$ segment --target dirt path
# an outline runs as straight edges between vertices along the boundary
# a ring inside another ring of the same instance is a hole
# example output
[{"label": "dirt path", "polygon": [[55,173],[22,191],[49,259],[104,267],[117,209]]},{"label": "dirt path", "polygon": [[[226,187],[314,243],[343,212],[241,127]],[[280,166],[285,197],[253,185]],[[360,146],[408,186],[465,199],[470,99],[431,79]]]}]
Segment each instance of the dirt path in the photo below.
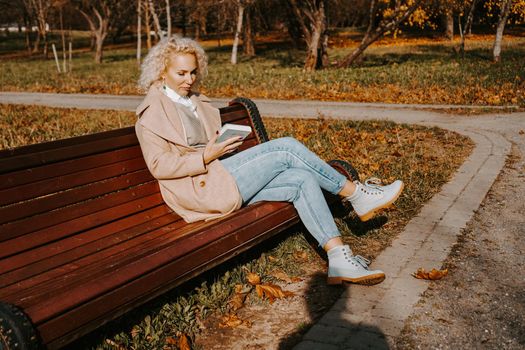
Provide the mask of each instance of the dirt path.
[{"label": "dirt path", "polygon": [[463,233],[444,265],[449,268],[450,274],[443,280],[431,283],[426,293],[414,310],[396,344],[398,349],[525,349],[525,343],[525,212],[525,135],[522,134],[513,148],[513,152],[505,167],[475,216]]}]

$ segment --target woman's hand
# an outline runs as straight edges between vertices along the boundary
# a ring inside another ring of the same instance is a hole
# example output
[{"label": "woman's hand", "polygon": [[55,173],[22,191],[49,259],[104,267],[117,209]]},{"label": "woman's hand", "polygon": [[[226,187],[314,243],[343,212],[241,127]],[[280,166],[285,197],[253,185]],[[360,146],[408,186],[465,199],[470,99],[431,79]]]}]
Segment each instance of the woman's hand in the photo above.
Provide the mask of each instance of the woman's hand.
[{"label": "woman's hand", "polygon": [[218,134],[217,134],[211,138],[205,148],[203,155],[204,160],[205,164],[208,164],[214,160],[228,153],[232,152],[242,144],[242,137],[238,136],[239,137],[234,137],[219,143],[215,143],[218,137]]}]

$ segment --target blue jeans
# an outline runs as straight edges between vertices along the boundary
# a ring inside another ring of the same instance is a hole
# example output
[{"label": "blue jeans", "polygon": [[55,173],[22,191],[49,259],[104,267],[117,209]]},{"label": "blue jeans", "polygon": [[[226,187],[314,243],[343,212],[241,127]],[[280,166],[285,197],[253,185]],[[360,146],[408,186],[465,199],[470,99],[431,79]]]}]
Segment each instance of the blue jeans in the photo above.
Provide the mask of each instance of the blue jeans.
[{"label": "blue jeans", "polygon": [[322,247],[331,239],[340,235],[328,206],[321,190],[322,189],[334,194],[338,194],[344,186],[347,179],[308,149],[303,144],[291,137],[286,137],[267,142],[250,148],[220,161],[235,179],[244,202],[250,204],[261,201],[285,201],[292,202],[305,226]]}]

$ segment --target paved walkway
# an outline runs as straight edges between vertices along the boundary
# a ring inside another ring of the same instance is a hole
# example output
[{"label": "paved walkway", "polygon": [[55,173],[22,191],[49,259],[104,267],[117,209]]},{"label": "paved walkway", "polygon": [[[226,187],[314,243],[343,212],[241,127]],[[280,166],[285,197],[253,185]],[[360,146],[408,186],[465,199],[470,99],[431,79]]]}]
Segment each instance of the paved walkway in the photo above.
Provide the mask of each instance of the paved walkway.
[{"label": "paved walkway", "polygon": [[[388,278],[381,284],[373,287],[349,286],[340,299],[306,334],[295,350],[311,350],[360,348],[390,348],[393,344],[393,340],[400,332],[421,295],[427,288],[428,282],[414,278],[410,275],[418,267],[440,267],[450,250],[462,228],[466,226],[500,172],[510,151],[511,139],[525,142],[524,138],[516,138],[519,131],[525,129],[525,113],[516,113],[511,115],[455,116],[413,109],[413,106],[373,104],[339,103],[307,101],[279,101],[255,100],[263,116],[294,116],[306,118],[316,118],[321,115],[344,119],[388,119],[397,122],[436,126],[458,132],[471,138],[476,144],[474,151],[449,182],[427,203],[419,214],[409,222],[404,231],[375,260],[371,266],[385,270]],[[133,110],[140,101],[140,97],[124,97],[98,96],[94,98],[80,95],[66,96],[55,94],[24,94],[0,93],[0,103],[33,103],[84,108],[91,108],[95,105],[100,108]],[[224,105],[226,100],[214,100],[217,105]]]}]

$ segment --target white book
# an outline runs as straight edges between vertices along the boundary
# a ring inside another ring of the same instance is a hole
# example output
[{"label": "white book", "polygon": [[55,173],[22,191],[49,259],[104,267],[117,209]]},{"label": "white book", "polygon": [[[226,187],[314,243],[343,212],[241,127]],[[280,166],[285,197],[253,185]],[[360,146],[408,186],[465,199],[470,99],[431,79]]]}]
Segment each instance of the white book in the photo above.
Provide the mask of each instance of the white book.
[{"label": "white book", "polygon": [[243,139],[247,137],[252,131],[251,127],[249,126],[234,124],[228,123],[223,125],[220,131],[219,136],[216,142],[218,143],[229,139],[237,136],[241,136],[242,138]]}]

